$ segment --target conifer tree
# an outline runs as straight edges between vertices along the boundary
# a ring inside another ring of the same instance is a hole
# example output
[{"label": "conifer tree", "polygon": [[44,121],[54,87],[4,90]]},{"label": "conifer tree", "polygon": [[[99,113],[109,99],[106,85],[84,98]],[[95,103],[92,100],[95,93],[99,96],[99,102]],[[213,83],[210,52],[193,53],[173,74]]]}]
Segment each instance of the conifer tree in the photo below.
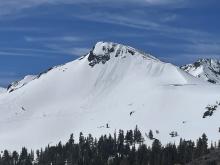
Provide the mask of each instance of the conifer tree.
[{"label": "conifer tree", "polygon": [[2,161],[4,165],[10,165],[11,163],[10,155],[8,150],[4,150],[2,158]]},{"label": "conifer tree", "polygon": [[12,155],[13,163],[16,164],[18,163],[19,154],[15,151],[13,151]]},{"label": "conifer tree", "polygon": [[118,145],[118,153],[121,153],[119,154],[122,158],[123,156],[124,152],[123,154],[124,148],[124,138],[125,140],[124,135],[124,131],[123,130],[119,130],[118,139],[117,143]]},{"label": "conifer tree", "polygon": [[133,139],[133,132],[134,131],[130,130],[128,131],[127,132],[125,138],[127,144],[132,145],[134,140]]},{"label": "conifer tree", "polygon": [[137,143],[143,143],[143,138],[141,133],[140,130],[139,131],[137,124],[134,131],[134,142]]},{"label": "conifer tree", "polygon": [[148,136],[149,139],[151,140],[155,139],[154,138],[152,130],[150,130]]},{"label": "conifer tree", "polygon": [[153,165],[160,165],[161,161],[161,148],[162,146],[159,140],[156,139],[153,141],[151,155],[150,164]]}]

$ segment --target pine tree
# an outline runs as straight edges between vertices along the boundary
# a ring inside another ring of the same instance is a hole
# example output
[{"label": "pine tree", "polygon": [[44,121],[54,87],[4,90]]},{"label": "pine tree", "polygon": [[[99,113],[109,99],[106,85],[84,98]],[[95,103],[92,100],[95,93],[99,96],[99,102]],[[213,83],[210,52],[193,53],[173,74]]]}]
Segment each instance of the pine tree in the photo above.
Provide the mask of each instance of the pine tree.
[{"label": "pine tree", "polygon": [[119,130],[118,139],[117,143],[118,145],[118,153],[120,153],[120,156],[123,157],[124,151],[124,138],[125,140],[124,135],[124,131],[123,130]]},{"label": "pine tree", "polygon": [[150,130],[148,136],[149,139],[151,140],[155,139],[154,138],[152,130]]},{"label": "pine tree", "polygon": [[164,165],[169,165],[176,164],[177,162],[177,150],[175,144],[169,144],[167,145],[166,146],[166,147],[162,149],[161,164]]},{"label": "pine tree", "polygon": [[161,148],[162,146],[159,140],[156,139],[153,141],[152,148],[150,162],[151,165],[160,165],[161,163]]},{"label": "pine tree", "polygon": [[149,157],[150,151],[148,150],[146,145],[144,144],[142,145],[140,145],[137,151],[137,164],[140,165],[147,165],[149,162]]},{"label": "pine tree", "polygon": [[130,152],[129,151],[128,160],[130,165],[135,165],[136,159],[136,150],[134,146],[133,146]]},{"label": "pine tree", "polygon": [[19,154],[15,151],[14,150],[12,154],[13,164],[17,164],[18,162]]},{"label": "pine tree", "polygon": [[137,124],[134,131],[134,142],[139,143],[141,143],[142,144],[144,140],[143,139],[142,135],[139,129],[138,128]]},{"label": "pine tree", "polygon": [[10,165],[11,163],[10,155],[8,151],[9,150],[4,150],[2,158],[2,161],[4,165]]},{"label": "pine tree", "polygon": [[128,131],[127,132],[125,138],[127,144],[132,145],[134,140],[133,139],[133,132],[134,131],[130,130]]},{"label": "pine tree", "polygon": [[197,140],[196,151],[195,149],[194,157],[197,158],[204,155],[205,153],[206,155],[209,151],[208,150],[208,140],[206,134],[203,134],[202,137]]},{"label": "pine tree", "polygon": [[202,155],[209,153],[208,152],[208,139],[205,133],[202,135]]},{"label": "pine tree", "polygon": [[79,141],[79,164],[82,164],[80,163],[84,164],[84,151],[85,147],[84,149],[85,145],[85,139],[82,132],[80,132]]},{"label": "pine tree", "polygon": [[66,145],[66,151],[67,149],[66,153],[67,151],[67,156],[66,156],[68,161],[73,162],[74,162],[74,155],[73,157],[74,151],[74,138],[73,134],[71,134],[69,139]]},{"label": "pine tree", "polygon": [[21,165],[25,165],[28,158],[28,152],[26,148],[24,147],[23,146],[19,159],[19,164]]}]

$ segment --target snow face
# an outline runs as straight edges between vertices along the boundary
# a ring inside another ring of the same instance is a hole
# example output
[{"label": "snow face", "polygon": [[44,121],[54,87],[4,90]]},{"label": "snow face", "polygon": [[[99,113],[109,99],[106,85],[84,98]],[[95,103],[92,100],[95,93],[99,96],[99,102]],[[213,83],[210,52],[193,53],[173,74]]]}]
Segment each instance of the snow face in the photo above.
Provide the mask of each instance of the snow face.
[{"label": "snow face", "polygon": [[[112,133],[116,130],[121,129],[132,129],[138,125],[143,134],[151,129],[154,131],[159,130],[159,134],[153,133],[164,143],[178,141],[180,137],[193,139],[197,139],[202,133],[206,133],[210,140],[217,141],[219,137],[218,127],[220,126],[220,109],[217,109],[211,117],[202,118],[208,104],[213,104],[220,99],[220,87],[201,80],[191,75],[171,64],[162,62],[154,57],[140,52],[130,47],[118,44],[103,42],[98,42],[88,55],[58,67],[55,67],[14,91],[0,96],[0,121],[1,125],[0,130],[0,148],[19,149],[23,146],[35,149],[45,146],[49,143],[54,145],[60,140],[67,140],[72,132],[77,137],[81,131],[86,134],[91,133],[96,136],[107,133]],[[170,132],[177,132],[179,136],[172,138]],[[102,56],[108,56],[107,60]],[[145,142],[149,144],[150,140]]]},{"label": "snow face", "polygon": [[195,62],[196,63],[185,65],[180,68],[194,76],[206,81],[216,84],[220,84],[220,62],[219,60],[211,59],[201,59]]},{"label": "snow face", "polygon": [[25,78],[19,81],[16,81],[10,84],[7,89],[8,92],[13,92],[13,91],[18,89],[29,83],[29,82],[33,80],[38,76],[32,75],[28,75],[24,77]]}]

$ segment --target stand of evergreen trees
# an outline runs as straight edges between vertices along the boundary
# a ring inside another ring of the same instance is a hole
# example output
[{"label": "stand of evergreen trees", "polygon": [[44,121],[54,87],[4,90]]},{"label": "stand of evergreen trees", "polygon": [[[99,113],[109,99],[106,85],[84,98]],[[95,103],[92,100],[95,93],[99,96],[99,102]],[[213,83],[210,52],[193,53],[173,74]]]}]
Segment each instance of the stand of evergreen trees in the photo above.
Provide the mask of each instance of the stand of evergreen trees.
[{"label": "stand of evergreen trees", "polygon": [[184,164],[204,155],[208,153],[212,149],[217,148],[217,145],[212,145],[211,148],[208,148],[208,140],[206,135],[204,134],[195,142],[188,140],[181,139],[178,145],[169,143],[163,147],[158,139],[152,139],[152,146],[147,146],[144,142],[144,138],[138,128],[137,126],[134,130],[130,130],[125,132],[121,130],[113,135],[104,135],[99,138],[94,138],[90,133],[88,136],[84,136],[81,132],[80,134],[78,143],[75,143],[73,133],[70,137],[67,143],[63,144],[60,142],[55,146],[48,146],[44,149],[37,150],[36,152],[32,151],[28,152],[27,148],[22,148],[21,152],[19,153],[15,151],[11,152],[4,150],[1,155],[0,160],[0,165],[167,165]]}]

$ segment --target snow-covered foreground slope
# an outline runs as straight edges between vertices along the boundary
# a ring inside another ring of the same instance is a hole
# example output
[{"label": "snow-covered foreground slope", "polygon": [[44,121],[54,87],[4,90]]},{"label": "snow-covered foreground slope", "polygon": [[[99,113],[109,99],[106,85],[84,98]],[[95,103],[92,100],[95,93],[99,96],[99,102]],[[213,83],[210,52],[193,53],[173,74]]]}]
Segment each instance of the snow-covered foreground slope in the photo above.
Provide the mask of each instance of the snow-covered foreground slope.
[{"label": "snow-covered foreground slope", "polygon": [[[159,130],[160,134],[154,134],[164,143],[177,140],[180,137],[171,138],[169,133],[176,130],[180,136],[184,138],[197,139],[204,131],[211,140],[219,140],[219,135],[218,128],[220,125],[220,109],[215,112],[213,116],[203,119],[202,117],[206,106],[215,102],[220,99],[220,87],[200,80],[185,72],[172,64],[164,63],[150,55],[144,54],[130,47],[116,44],[99,42],[88,55],[74,61],[61,66],[55,67],[49,71],[39,76],[24,86],[12,92],[0,95],[0,148],[18,149],[23,146],[34,148],[38,148],[46,145],[49,143],[55,144],[60,140],[66,140],[72,132],[78,137],[79,132],[90,133],[97,136],[101,134],[112,132],[119,129],[133,129],[137,124],[144,134],[150,130]],[[107,123],[110,128],[106,128]]]},{"label": "snow-covered foreground slope", "polygon": [[195,62],[196,63],[186,65],[181,67],[181,69],[182,69],[194,76],[206,81],[216,84],[220,84],[220,61],[215,59],[201,59]]}]

